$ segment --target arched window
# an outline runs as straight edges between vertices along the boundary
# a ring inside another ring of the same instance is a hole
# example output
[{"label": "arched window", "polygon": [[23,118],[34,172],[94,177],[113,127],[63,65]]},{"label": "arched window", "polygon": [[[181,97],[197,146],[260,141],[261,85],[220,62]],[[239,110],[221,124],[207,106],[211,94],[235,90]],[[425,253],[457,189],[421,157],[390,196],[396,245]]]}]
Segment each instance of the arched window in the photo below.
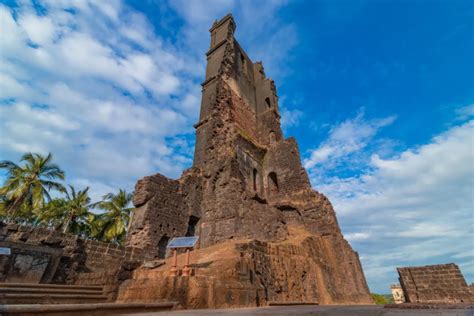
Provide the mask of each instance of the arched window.
[{"label": "arched window", "polygon": [[267,108],[271,108],[271,104],[270,99],[268,96],[266,99],[265,97],[265,102],[267,106]]},{"label": "arched window", "polygon": [[164,259],[166,256],[166,249],[169,239],[170,238],[166,235],[165,235],[159,240],[158,247],[158,258]]},{"label": "arched window", "polygon": [[252,176],[253,182],[253,190],[256,191],[257,191],[258,187],[257,180],[258,182],[258,172],[254,167],[253,172],[253,178]]},{"label": "arched window", "polygon": [[189,237],[191,236],[195,236],[196,234],[196,227],[199,222],[200,218],[192,215],[189,218],[187,231],[185,236]]},{"label": "arched window", "polygon": [[277,176],[275,172],[270,172],[268,175],[268,187],[270,194],[274,194],[279,192],[279,186]]}]

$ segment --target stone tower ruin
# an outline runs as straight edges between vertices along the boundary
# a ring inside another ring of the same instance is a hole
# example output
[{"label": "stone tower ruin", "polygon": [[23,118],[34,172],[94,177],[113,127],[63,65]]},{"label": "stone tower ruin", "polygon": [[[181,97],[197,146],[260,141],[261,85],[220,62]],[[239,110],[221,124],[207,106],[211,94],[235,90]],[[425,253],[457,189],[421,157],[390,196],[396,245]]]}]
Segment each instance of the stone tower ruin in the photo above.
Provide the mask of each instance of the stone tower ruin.
[{"label": "stone tower ruin", "polygon": [[[165,258],[167,242],[173,237],[199,235],[200,250],[223,243],[242,240],[245,244],[239,244],[240,257],[235,264],[247,265],[251,275],[248,286],[258,293],[264,289],[264,294],[257,294],[253,302],[238,305],[259,305],[262,301],[279,300],[310,300],[325,303],[371,303],[369,292],[358,256],[343,237],[330,201],[323,195],[312,189],[306,172],[301,163],[297,142],[294,138],[284,138],[281,128],[277,94],[274,82],[265,75],[263,64],[250,59],[234,37],[236,25],[230,14],[211,26],[211,43],[207,54],[206,78],[202,84],[202,97],[199,121],[195,124],[196,140],[193,166],[175,181],[160,174],[145,177],[137,182],[133,201],[136,208],[129,229],[127,245],[144,249],[150,258]],[[299,285],[293,288],[288,284],[292,277]],[[260,250],[261,255],[247,253]],[[260,265],[263,271],[257,271]]]}]

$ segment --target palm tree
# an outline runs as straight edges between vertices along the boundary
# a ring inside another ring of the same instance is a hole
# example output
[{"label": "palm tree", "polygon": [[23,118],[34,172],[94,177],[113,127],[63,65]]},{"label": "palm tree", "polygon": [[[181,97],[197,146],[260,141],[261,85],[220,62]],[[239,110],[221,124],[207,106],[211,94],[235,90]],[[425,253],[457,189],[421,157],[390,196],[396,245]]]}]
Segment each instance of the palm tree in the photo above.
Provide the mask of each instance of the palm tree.
[{"label": "palm tree", "polygon": [[55,199],[49,202],[41,211],[38,215],[39,222],[55,227],[55,229],[60,230],[65,233],[81,234],[86,235],[88,234],[88,220],[91,213],[89,211],[89,207],[91,207],[91,200],[88,194],[89,186],[82,190],[77,191],[73,186],[69,185],[69,191],[64,189],[65,199]]},{"label": "palm tree", "polygon": [[27,203],[33,211],[41,208],[46,200],[50,201],[51,197],[49,191],[53,189],[60,191],[64,191],[64,186],[58,182],[53,181],[57,179],[64,180],[64,171],[59,168],[56,164],[52,163],[53,156],[50,152],[46,157],[36,153],[27,153],[22,156],[20,162],[26,162],[21,166],[14,163],[15,162],[5,160],[0,162],[0,168],[7,170],[7,179],[3,187],[0,188],[0,195],[5,197],[5,210],[7,217],[11,218]]},{"label": "palm tree", "polygon": [[76,191],[73,186],[69,185],[71,191],[70,195],[66,190],[66,196],[67,204],[69,209],[63,231],[64,233],[69,232],[77,234],[84,231],[84,225],[88,226],[87,225],[87,220],[90,213],[89,210],[91,200],[88,194],[89,187],[86,187],[86,189],[81,191]]},{"label": "palm tree", "polygon": [[62,198],[54,198],[43,206],[43,208],[35,215],[36,219],[39,224],[44,225],[48,227],[52,227],[56,230],[62,230],[65,222],[65,215],[68,211],[68,207],[66,199]]},{"label": "palm tree", "polygon": [[120,189],[118,194],[109,193],[103,196],[103,201],[99,202],[94,205],[106,212],[96,216],[95,220],[96,220],[99,228],[95,236],[100,240],[121,244],[125,239],[128,224],[133,207],[129,207],[132,199],[132,194]]}]

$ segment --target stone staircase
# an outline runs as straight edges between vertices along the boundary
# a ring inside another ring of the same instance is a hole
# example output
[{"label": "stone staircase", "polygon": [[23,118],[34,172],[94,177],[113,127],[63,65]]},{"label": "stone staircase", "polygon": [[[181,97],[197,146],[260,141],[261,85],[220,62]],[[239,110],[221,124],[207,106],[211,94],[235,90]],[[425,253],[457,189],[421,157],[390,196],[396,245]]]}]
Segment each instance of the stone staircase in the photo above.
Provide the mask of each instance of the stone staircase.
[{"label": "stone staircase", "polygon": [[103,303],[107,301],[107,297],[103,293],[103,286],[66,285],[48,284],[11,283],[0,283],[0,304],[6,304],[10,305],[19,304],[82,304]]}]

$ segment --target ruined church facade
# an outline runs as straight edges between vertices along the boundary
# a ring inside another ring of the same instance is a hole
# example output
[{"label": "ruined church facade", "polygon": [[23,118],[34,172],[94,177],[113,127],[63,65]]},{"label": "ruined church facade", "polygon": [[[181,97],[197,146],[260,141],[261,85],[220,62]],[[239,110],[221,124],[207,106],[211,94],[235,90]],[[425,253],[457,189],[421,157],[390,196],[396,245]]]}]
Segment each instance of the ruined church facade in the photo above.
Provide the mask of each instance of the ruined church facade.
[{"label": "ruined church facade", "polygon": [[[127,246],[142,248],[149,258],[165,258],[166,245],[172,237],[199,235],[200,249],[234,240],[250,240],[266,244],[283,243],[290,238],[292,226],[303,230],[309,235],[298,246],[308,271],[318,271],[317,275],[300,281],[300,296],[313,301],[332,303],[344,302],[359,303],[371,302],[369,292],[357,254],[342,236],[332,205],[326,197],[312,189],[306,172],[302,165],[297,143],[294,138],[284,138],[281,128],[277,94],[274,81],[266,77],[261,61],[253,63],[234,37],[236,26],[231,14],[214,23],[211,29],[211,43],[207,55],[207,64],[205,80],[202,84],[202,99],[199,121],[195,124],[196,140],[193,164],[177,181],[158,174],[142,178],[136,185],[134,199],[135,211],[129,227]],[[271,283],[282,283],[293,271],[277,271],[286,269],[284,261],[276,271],[256,272],[261,278],[257,287],[264,288],[267,301],[280,297],[290,298],[289,286],[283,287]],[[250,267],[259,265],[251,262]],[[276,274],[281,274],[279,282]]]}]

